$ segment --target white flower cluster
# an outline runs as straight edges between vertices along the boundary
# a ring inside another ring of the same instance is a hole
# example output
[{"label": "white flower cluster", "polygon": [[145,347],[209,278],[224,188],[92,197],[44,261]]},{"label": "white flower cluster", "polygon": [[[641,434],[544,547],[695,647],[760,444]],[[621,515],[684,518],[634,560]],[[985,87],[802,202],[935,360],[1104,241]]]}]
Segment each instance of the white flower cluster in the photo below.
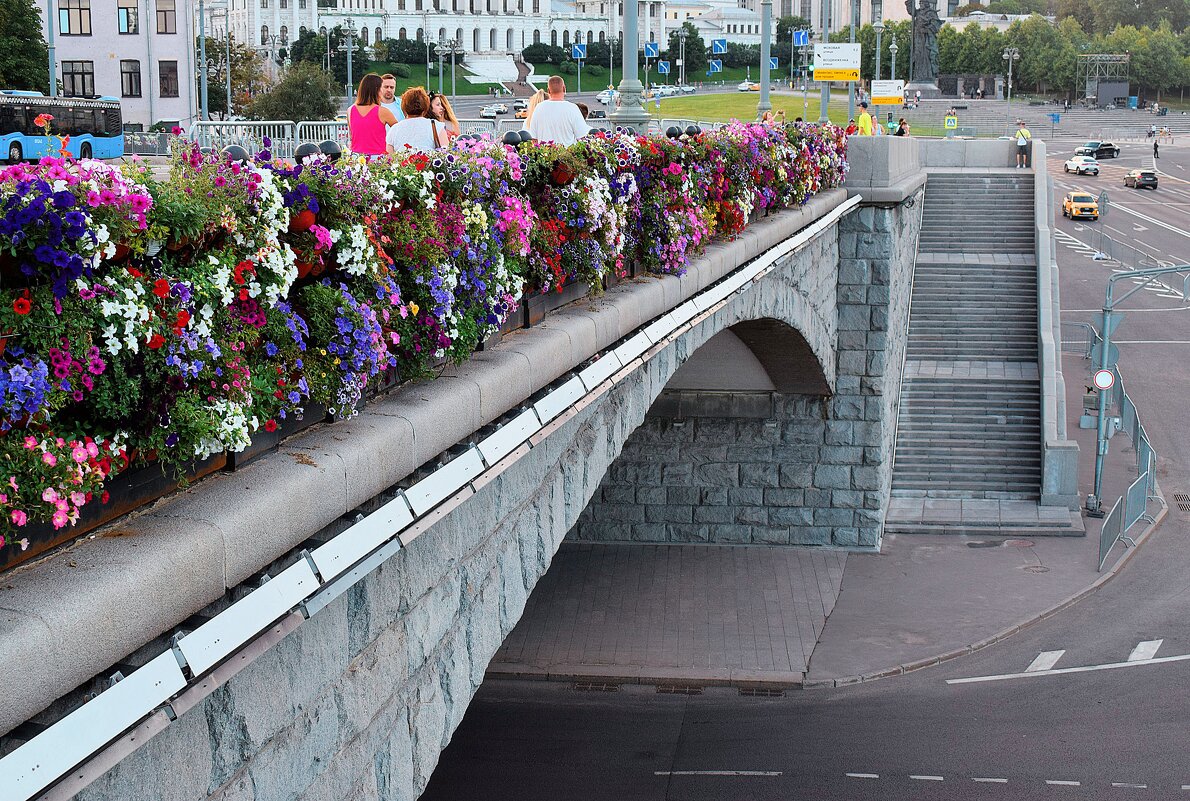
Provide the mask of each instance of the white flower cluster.
[{"label": "white flower cluster", "polygon": [[256,279],[249,283],[248,288],[251,297],[263,296],[263,301],[266,306],[273,307],[287,296],[291,286],[297,277],[296,256],[288,243],[276,243],[263,247],[257,251],[253,259],[256,271]]},{"label": "white flower cluster", "polygon": [[241,452],[251,444],[251,434],[259,428],[259,422],[257,416],[248,416],[245,406],[233,401],[221,399],[205,407],[211,419],[219,422],[217,427],[195,447],[195,456],[201,460],[221,451]]},{"label": "white flower cluster", "polygon": [[353,276],[365,275],[380,267],[380,258],[376,247],[368,237],[367,229],[357,222],[344,232],[337,229],[330,229],[331,236],[335,243],[334,253],[339,267]]},{"label": "white flower cluster", "polygon": [[[108,322],[101,330],[107,352],[115,355],[125,348],[134,353],[139,352],[140,343],[147,340],[150,335],[147,325],[153,315],[145,298],[145,287],[139,282],[121,286],[110,276],[103,279],[102,284],[116,293],[114,297],[103,296],[99,302],[101,313]],[[82,290],[87,288],[86,283],[80,279],[77,283]]]}]

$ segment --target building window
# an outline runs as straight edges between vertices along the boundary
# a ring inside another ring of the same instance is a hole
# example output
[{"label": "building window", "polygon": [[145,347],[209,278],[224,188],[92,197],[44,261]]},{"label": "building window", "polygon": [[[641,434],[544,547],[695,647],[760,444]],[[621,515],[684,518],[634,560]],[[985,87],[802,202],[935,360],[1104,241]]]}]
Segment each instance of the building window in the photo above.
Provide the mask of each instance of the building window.
[{"label": "building window", "polygon": [[171,97],[179,97],[179,88],[178,65],[178,61],[159,61],[159,68],[160,96],[164,98]]},{"label": "building window", "polygon": [[365,47],[369,45],[369,30],[365,27],[360,30],[359,40],[361,45]]},{"label": "building window", "polygon": [[532,41],[535,45],[541,43],[540,30],[536,28],[533,32]]},{"label": "building window", "polygon": [[283,45],[288,44],[288,30],[287,26],[281,26],[279,36],[280,34],[280,43]]},{"label": "building window", "polygon": [[121,66],[121,75],[122,97],[138,98],[142,96],[141,85],[141,77],[140,62],[137,60],[122,60],[120,64]]},{"label": "building window", "polygon": [[74,35],[87,36],[91,35],[91,17],[90,0],[60,0],[59,7],[59,19],[60,35]]},{"label": "building window", "polygon": [[307,8],[307,0],[299,0],[299,9],[304,10]]},{"label": "building window", "polygon": [[[382,28],[376,26],[375,31],[375,37],[374,41],[379,44],[383,39],[383,32]],[[457,37],[461,43],[462,35],[460,30]]]},{"label": "building window", "polygon": [[162,34],[174,34],[177,32],[176,21],[176,0],[157,0],[157,33]]},{"label": "building window", "polygon": [[261,46],[268,46],[269,42],[269,35],[268,26],[261,26],[260,41]]},{"label": "building window", "polygon": [[73,96],[94,96],[94,63],[90,61],[62,61],[62,78],[64,95],[68,97]]},{"label": "building window", "polygon": [[288,0],[279,0],[279,7],[282,9],[288,9]]},{"label": "building window", "polygon": [[139,0],[118,0],[118,30],[120,34],[139,34],[139,29],[138,10]]},{"label": "building window", "polygon": [[399,41],[405,41],[407,38],[407,29],[403,27],[399,29],[398,36]]}]

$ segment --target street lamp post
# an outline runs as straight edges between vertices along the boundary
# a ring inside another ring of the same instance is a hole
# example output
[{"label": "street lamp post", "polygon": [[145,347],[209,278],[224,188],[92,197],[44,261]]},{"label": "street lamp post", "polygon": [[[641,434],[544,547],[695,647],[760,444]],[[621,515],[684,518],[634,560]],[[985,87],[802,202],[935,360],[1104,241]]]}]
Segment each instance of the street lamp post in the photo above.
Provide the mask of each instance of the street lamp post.
[{"label": "street lamp post", "polygon": [[1008,64],[1007,98],[1008,112],[1008,118],[1007,125],[1011,124],[1012,117],[1011,112],[1012,88],[1012,84],[1013,62],[1021,59],[1019,48],[1014,47],[1008,47],[1003,52],[1002,57]]},{"label": "street lamp post", "polygon": [[890,77],[892,80],[896,80],[896,66],[897,54],[899,49],[894,37],[894,40],[890,43],[891,65],[891,73]]},{"label": "street lamp post", "polygon": [[224,8],[224,15],[226,39],[226,105],[225,118],[230,120],[232,112],[232,38],[230,30],[230,23],[229,14],[230,2]]},{"label": "street lamp post", "polygon": [[200,118],[204,121],[209,121],[208,87],[208,77],[207,73],[208,67],[206,51],[205,0],[199,0],[198,10],[199,20],[199,72]]},{"label": "street lamp post", "polygon": [[677,34],[679,41],[680,48],[679,59],[679,83],[684,86],[686,82],[685,49],[685,41],[689,34],[685,29],[684,22],[682,27],[678,29]]},{"label": "street lamp post", "polygon": [[625,0],[624,5],[622,36],[622,79],[619,86],[619,108],[610,116],[618,126],[630,127],[634,130],[643,130],[648,120],[648,114],[644,109],[642,100],[643,88],[639,80],[637,60],[639,46],[638,9],[637,0]]},{"label": "street lamp post", "polygon": [[873,25],[876,35],[876,52],[874,76],[874,80],[880,80],[882,53],[881,44],[881,38],[884,28],[884,26],[881,20],[877,20]]},{"label": "street lamp post", "polygon": [[347,96],[350,99],[353,88],[353,57],[355,48],[354,43],[355,32],[353,19],[349,17],[346,23],[346,28],[344,32],[346,36],[346,42],[339,47],[346,52],[347,68]]},{"label": "street lamp post", "polygon": [[[849,26],[849,42],[854,44],[856,40],[856,29],[858,26],[859,16],[859,4],[858,0],[852,0],[851,7],[851,18]],[[848,119],[855,119],[856,81],[848,81]]]},{"label": "street lamp post", "polygon": [[761,86],[760,97],[757,108],[758,118],[763,116],[765,112],[771,110],[770,93],[771,72],[770,68],[771,44],[772,0],[762,0],[761,5],[761,71]]},{"label": "street lamp post", "polygon": [[438,75],[438,94],[443,94],[444,66],[444,61],[445,51],[447,47],[447,43],[444,39],[434,45],[434,48],[437,53],[439,70]]},{"label": "street lamp post", "polygon": [[48,46],[49,78],[49,97],[57,97],[56,72],[57,68],[56,63],[55,30],[57,23],[53,0],[46,0],[46,17],[48,36],[47,42]]},{"label": "street lamp post", "polygon": [[[821,81],[821,90],[820,122],[825,123],[829,121],[828,109],[830,97],[830,86],[828,81]],[[831,0],[823,0],[822,6],[823,42],[829,42],[830,18],[830,12]]]}]

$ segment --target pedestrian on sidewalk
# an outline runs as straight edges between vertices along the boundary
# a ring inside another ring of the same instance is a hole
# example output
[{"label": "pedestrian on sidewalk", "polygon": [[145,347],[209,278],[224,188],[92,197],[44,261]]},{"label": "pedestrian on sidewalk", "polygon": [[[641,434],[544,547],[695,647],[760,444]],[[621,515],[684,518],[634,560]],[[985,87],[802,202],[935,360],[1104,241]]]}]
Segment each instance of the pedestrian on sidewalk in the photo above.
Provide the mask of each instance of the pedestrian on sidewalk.
[{"label": "pedestrian on sidewalk", "polygon": [[1018,129],[1016,133],[1016,153],[1017,168],[1026,168],[1027,152],[1028,143],[1031,138],[1031,134],[1025,126],[1024,120],[1018,120]]},{"label": "pedestrian on sidewalk", "polygon": [[867,102],[860,102],[860,109],[861,109],[856,128],[860,135],[870,136],[873,135],[873,120],[868,110],[868,106]]},{"label": "pedestrian on sidewalk", "polygon": [[1159,143],[1155,138],[1153,146],[1153,155],[1155,160],[1159,158]]}]

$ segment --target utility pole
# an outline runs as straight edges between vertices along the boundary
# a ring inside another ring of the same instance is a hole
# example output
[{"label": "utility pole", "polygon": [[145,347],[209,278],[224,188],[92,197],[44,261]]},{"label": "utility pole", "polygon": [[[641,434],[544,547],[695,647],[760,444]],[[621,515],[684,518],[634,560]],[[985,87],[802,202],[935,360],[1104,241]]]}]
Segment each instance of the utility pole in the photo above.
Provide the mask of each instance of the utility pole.
[{"label": "utility pole", "polygon": [[639,11],[637,0],[625,0],[622,31],[622,79],[619,86],[618,107],[610,116],[616,125],[631,128],[635,131],[643,131],[649,119],[648,113],[644,110],[642,97],[643,89],[639,79],[637,59],[639,44],[638,15]]},{"label": "utility pole", "polygon": [[226,40],[226,118],[230,119],[232,112],[232,39],[230,29],[229,11],[230,3],[224,6],[224,12]]},{"label": "utility pole", "polygon": [[[820,123],[824,123],[829,122],[829,116],[828,111],[830,96],[830,89],[829,82],[823,80],[821,87]],[[830,8],[831,0],[823,0],[822,7],[822,13],[823,35],[822,40],[824,44],[829,42],[830,20]]]},{"label": "utility pole", "polygon": [[1009,47],[1004,50],[1002,57],[1008,64],[1007,102],[1008,108],[1008,119],[1006,125],[1006,129],[1010,129],[1012,122],[1011,108],[1012,94],[1012,84],[1013,62],[1021,58],[1019,49],[1015,47]]},{"label": "utility pole", "polygon": [[[856,40],[856,29],[858,25],[859,17],[859,6],[857,0],[852,0],[851,7],[851,21],[849,27],[849,42],[854,44]],[[856,81],[848,81],[848,119],[855,119],[855,109]]]},{"label": "utility pole", "polygon": [[882,53],[881,42],[881,38],[884,28],[883,21],[878,19],[873,25],[876,35],[876,47],[875,68],[874,81],[880,80]]},{"label": "utility pole", "polygon": [[686,82],[685,49],[685,41],[689,34],[685,29],[684,22],[682,27],[678,29],[677,34],[679,41],[680,52],[679,53],[679,83],[684,86]]}]

